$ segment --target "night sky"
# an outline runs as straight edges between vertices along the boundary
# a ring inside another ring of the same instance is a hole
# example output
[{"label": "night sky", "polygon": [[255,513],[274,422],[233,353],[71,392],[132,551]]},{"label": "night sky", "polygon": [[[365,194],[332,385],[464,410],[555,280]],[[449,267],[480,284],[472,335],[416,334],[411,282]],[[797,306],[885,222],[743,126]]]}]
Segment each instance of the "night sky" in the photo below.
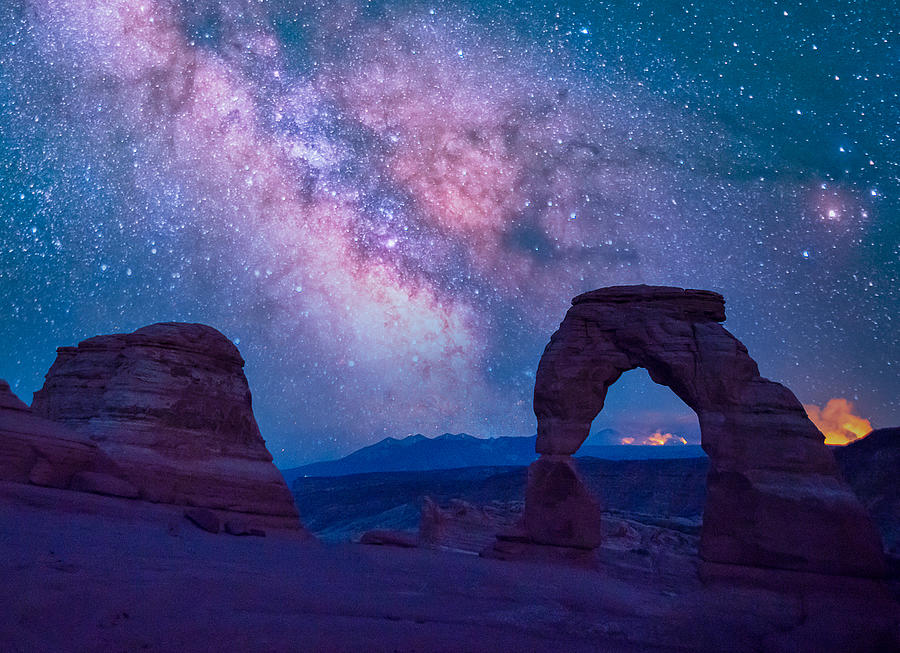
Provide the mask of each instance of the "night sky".
[{"label": "night sky", "polygon": [[[758,2],[474,3],[104,0],[19,0],[0,7],[0,373],[27,402],[40,386],[58,346],[163,320],[207,322],[234,340],[243,354],[260,427],[279,465],[341,454],[389,435],[464,431],[481,435],[534,434],[531,394],[539,355],[575,294],[605,285],[647,283],[713,289],[726,295],[729,330],[745,343],[767,377],[787,384],[805,404],[845,398],[876,427],[900,425],[900,292],[900,80],[900,16],[894,2]],[[695,418],[672,393],[634,371],[611,391],[607,424],[629,435],[687,429]]]}]

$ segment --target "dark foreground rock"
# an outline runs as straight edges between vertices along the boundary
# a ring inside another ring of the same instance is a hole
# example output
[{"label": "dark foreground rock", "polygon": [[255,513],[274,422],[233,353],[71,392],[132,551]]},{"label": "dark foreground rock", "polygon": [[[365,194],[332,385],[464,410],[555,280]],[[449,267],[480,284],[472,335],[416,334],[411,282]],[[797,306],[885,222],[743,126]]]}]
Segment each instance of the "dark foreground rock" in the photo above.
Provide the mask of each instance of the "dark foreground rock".
[{"label": "dark foreground rock", "polygon": [[240,519],[230,519],[224,523],[224,531],[230,535],[241,536],[265,537],[266,533],[263,529],[255,528],[250,525],[246,520]]},{"label": "dark foreground rock", "polygon": [[900,567],[900,427],[873,430],[869,435],[845,446],[835,448],[835,455],[844,476],[873,517],[881,532],[886,550]]},{"label": "dark foreground rock", "polygon": [[0,481],[0,643],[9,651],[178,650],[298,651],[549,651],[625,653],[700,653],[897,651],[898,607],[876,581],[820,576],[816,580],[791,572],[753,570],[764,577],[719,574],[704,583],[699,576],[695,557],[657,551],[651,543],[620,548],[608,548],[616,538],[604,530],[604,545],[593,551],[597,565],[494,560],[425,549],[345,544],[312,546],[284,531],[268,533],[266,538],[212,536],[188,525],[178,509],[176,532],[168,527],[174,511],[170,506]]},{"label": "dark foreground rock", "polygon": [[538,544],[590,549],[598,547],[601,540],[601,510],[599,502],[586,486],[570,456],[545,455],[529,466],[526,490],[525,510],[523,524],[533,541]]},{"label": "dark foreground rock", "polygon": [[198,508],[193,508],[185,511],[184,516],[200,529],[213,534],[219,533],[221,525],[220,520],[216,514],[208,509]]},{"label": "dark foreground rock", "polygon": [[112,474],[89,471],[80,471],[73,476],[70,489],[78,491],[135,499],[139,497],[140,493],[136,487],[126,480]]},{"label": "dark foreground rock", "polygon": [[403,548],[415,548],[419,546],[418,536],[414,533],[379,529],[365,532],[360,538],[360,544],[369,545],[391,546]]},{"label": "dark foreground rock", "polygon": [[419,540],[422,546],[462,552],[479,553],[492,545],[498,533],[509,530],[521,519],[522,501],[504,505],[495,502],[489,505],[477,506],[459,499],[453,499],[446,506],[442,506],[430,497],[424,498],[419,526]]}]

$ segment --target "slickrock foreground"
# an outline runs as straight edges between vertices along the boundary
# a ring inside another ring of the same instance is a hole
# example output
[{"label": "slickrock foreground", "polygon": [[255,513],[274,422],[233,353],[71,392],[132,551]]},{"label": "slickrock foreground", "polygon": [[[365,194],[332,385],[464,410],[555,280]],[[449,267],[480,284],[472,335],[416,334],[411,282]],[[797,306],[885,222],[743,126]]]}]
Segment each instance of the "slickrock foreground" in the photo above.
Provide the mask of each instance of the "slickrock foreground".
[{"label": "slickrock foreground", "polygon": [[608,536],[603,546],[589,553],[599,560],[595,568],[538,562],[489,560],[475,556],[416,548],[327,544],[313,545],[279,530],[258,538],[213,535],[167,513],[163,505],[0,481],[0,638],[4,651],[449,651],[554,651],[624,653],[837,653],[897,650],[898,609],[883,586],[874,580],[761,570],[759,578],[700,580],[696,557],[665,546],[633,551],[606,548],[625,539]]},{"label": "slickrock foreground", "polygon": [[866,511],[839,474],[835,460],[796,397],[785,387],[762,377],[745,347],[718,323],[725,320],[723,296],[708,291],[652,286],[623,286],[596,290],[577,297],[540,359],[535,385],[534,409],[538,422],[537,452],[543,456],[530,468],[524,524],[535,544],[594,549],[599,539],[599,524],[583,517],[589,501],[582,481],[570,463],[570,457],[587,438],[592,421],[602,409],[608,388],[626,371],[643,366],[655,382],[667,386],[698,414],[703,447],[711,460],[699,555],[710,562],[854,576],[879,576],[885,572],[881,540]]},{"label": "slickrock foreground", "polygon": [[165,323],[148,326],[131,333],[93,337],[74,347],[60,347],[42,389],[36,392],[31,410],[15,398],[5,383],[0,389],[0,440],[3,444],[1,479],[218,511],[223,520],[249,517],[252,527],[301,529],[299,518],[291,495],[266,448],[253,415],[250,391],[242,369],[244,362],[235,346],[217,330],[198,324]]}]

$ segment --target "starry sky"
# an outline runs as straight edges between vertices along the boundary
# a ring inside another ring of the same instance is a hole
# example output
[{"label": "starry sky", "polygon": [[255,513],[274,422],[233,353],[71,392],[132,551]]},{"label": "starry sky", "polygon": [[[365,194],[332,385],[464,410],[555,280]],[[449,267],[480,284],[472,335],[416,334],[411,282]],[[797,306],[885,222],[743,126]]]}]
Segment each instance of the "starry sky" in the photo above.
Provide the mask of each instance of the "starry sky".
[{"label": "starry sky", "polygon": [[[245,358],[258,421],[277,463],[287,465],[341,454],[384,437],[462,431],[482,435],[533,435],[531,395],[539,355],[575,294],[606,285],[645,283],[713,289],[726,295],[729,329],[747,345],[765,376],[786,383],[805,404],[845,398],[876,427],[900,425],[900,292],[900,105],[898,75],[900,16],[893,2],[428,2],[252,0],[22,0],[0,4],[0,374],[28,402],[61,345],[162,320],[204,322],[233,338]],[[695,428],[695,417],[672,393],[636,370],[616,385],[598,422],[632,435]]]}]

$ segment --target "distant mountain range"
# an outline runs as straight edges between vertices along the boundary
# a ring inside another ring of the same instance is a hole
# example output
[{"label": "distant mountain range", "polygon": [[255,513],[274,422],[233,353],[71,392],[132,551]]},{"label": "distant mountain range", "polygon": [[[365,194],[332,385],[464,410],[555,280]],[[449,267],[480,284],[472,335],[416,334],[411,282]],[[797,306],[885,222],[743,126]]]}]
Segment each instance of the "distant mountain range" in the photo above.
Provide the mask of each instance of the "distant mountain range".
[{"label": "distant mountain range", "polygon": [[[480,438],[463,433],[455,434],[446,433],[433,438],[418,434],[400,439],[389,437],[336,460],[318,462],[282,471],[289,486],[299,477],[328,477],[377,472],[419,471],[484,466],[498,467],[527,465],[536,459],[535,446],[536,436]],[[653,446],[629,445],[597,445],[585,444],[577,452],[577,456],[616,460],[675,458],[695,458],[706,456],[699,445],[675,445]],[[597,433],[598,437],[616,435],[612,430],[607,433]]]},{"label": "distant mountain range", "polygon": [[[323,539],[348,539],[372,528],[415,529],[424,495],[444,504],[455,497],[477,505],[523,501],[526,475],[525,466],[534,459],[535,437],[476,438],[465,434],[447,434],[432,439],[419,435],[401,439],[388,438],[338,460],[317,463],[283,471],[303,517],[304,524]],[[641,446],[637,445],[584,445],[579,451],[579,467],[589,487],[601,500],[604,510],[656,518],[695,520],[698,524],[703,505],[708,461],[698,445]],[[844,476],[878,524],[894,569],[900,571],[900,428],[874,430],[868,437],[832,449]]]}]

